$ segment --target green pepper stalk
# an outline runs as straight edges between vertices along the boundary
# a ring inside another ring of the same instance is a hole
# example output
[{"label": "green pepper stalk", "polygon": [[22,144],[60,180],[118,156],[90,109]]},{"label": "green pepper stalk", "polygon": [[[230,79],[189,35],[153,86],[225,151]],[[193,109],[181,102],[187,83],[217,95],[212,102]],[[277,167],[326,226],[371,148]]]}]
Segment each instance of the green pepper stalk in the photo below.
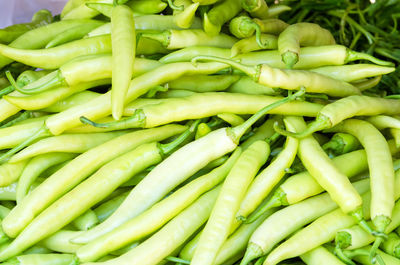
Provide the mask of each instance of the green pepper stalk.
[{"label": "green pepper stalk", "polygon": [[243,9],[250,13],[250,14],[252,17],[256,17],[262,19],[268,18],[269,16],[269,8],[265,0],[242,0],[242,5]]},{"label": "green pepper stalk", "polygon": [[244,16],[242,16],[232,19],[229,25],[230,32],[239,39],[251,37],[254,33],[255,31],[256,36],[256,40],[258,44],[261,48],[266,48],[268,47],[268,43],[262,43],[261,38],[261,29],[259,25],[253,21],[250,17]]}]

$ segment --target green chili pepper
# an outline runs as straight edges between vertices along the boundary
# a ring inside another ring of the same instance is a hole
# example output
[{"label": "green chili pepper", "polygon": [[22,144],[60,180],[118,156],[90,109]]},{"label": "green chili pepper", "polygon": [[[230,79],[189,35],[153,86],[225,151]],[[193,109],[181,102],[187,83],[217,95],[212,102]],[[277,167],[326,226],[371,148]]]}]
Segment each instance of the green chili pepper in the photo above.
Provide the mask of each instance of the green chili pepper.
[{"label": "green chili pepper", "polygon": [[126,131],[119,131],[115,132],[84,134],[65,134],[57,136],[45,138],[29,146],[11,158],[11,162],[17,162],[43,154],[51,152],[81,153],[83,153],[105,142],[122,135],[129,133]]},{"label": "green chili pepper", "polygon": [[395,233],[393,232],[388,234],[388,239],[383,242],[382,244],[382,248],[384,252],[397,258],[400,258],[400,237]]},{"label": "green chili pepper", "polygon": [[213,6],[211,10],[204,14],[203,27],[206,33],[214,36],[219,34],[223,25],[228,21],[234,17],[240,12],[242,8],[240,0],[223,0],[217,3]]},{"label": "green chili pepper", "polygon": [[368,64],[353,64],[355,65],[332,66],[328,66],[312,69],[310,71],[326,75],[336,79],[339,79],[348,82],[353,82],[361,79],[383,75],[388,74],[396,70],[392,67],[383,66]]},{"label": "green chili pepper", "polygon": [[100,36],[73,41],[53,48],[37,50],[29,50],[14,48],[13,47],[0,44],[0,54],[11,59],[36,67],[46,69],[52,69],[57,68],[64,64],[68,61],[82,55],[106,53],[111,52],[111,41],[109,36]]},{"label": "green chili pepper", "polygon": [[74,231],[62,229],[52,235],[48,237],[41,241],[40,242],[39,244],[53,251],[74,254],[79,249],[80,245],[70,243],[69,240],[78,235],[82,231]]},{"label": "green chili pepper", "polygon": [[322,246],[316,248],[301,255],[300,256],[301,259],[308,265],[319,265],[322,259],[326,265],[344,265],[337,257],[328,250]]},{"label": "green chili pepper", "polygon": [[[84,1],[80,1],[74,8],[70,10],[61,17],[62,20],[81,19],[87,19],[95,17],[100,14],[99,12],[90,8],[86,6],[86,0]],[[93,2],[100,2],[100,0],[90,0]]]},{"label": "green chili pepper", "polygon": [[[27,94],[35,93],[50,89],[59,86],[72,86],[79,85],[82,83],[111,78],[112,76],[112,56],[107,54],[87,56],[80,57],[61,66],[60,69],[50,73],[46,76],[24,87],[20,91]],[[160,66],[161,64],[156,61],[142,58],[137,58],[135,63],[131,72],[131,77],[135,77]]]},{"label": "green chili pepper", "polygon": [[86,6],[94,11],[97,11],[98,13],[110,18],[112,13],[113,8],[113,4],[105,3],[93,2],[92,2],[85,3]]},{"label": "green chili pepper", "polygon": [[263,0],[242,0],[242,5],[243,9],[250,13],[250,14],[252,17],[256,17],[262,19],[268,18],[269,16],[267,3]]},{"label": "green chili pepper", "polygon": [[280,94],[278,89],[274,89],[270,87],[262,85],[254,81],[251,77],[243,76],[227,90],[227,92],[236,93],[240,93],[254,95],[276,95]]},{"label": "green chili pepper", "polygon": [[0,148],[3,149],[12,148],[19,144],[25,140],[42,126],[43,122],[47,117],[45,115],[44,117],[34,118],[28,119],[26,123],[17,124],[13,126],[0,129]]},{"label": "green chili pepper", "polygon": [[212,129],[205,123],[200,123],[198,127],[196,132],[195,139],[198,139],[206,135],[212,131]]},{"label": "green chili pepper", "polygon": [[280,35],[280,33],[284,31],[289,25],[283,21],[279,19],[272,18],[266,19],[260,19],[254,18],[253,21],[257,24],[258,24],[262,33],[266,33],[276,35]]},{"label": "green chili pepper", "polygon": [[[162,2],[164,1],[156,0],[136,0],[138,1],[133,1],[127,4],[128,7],[130,7],[133,13],[133,16],[137,17],[139,16],[151,14],[157,14],[163,11],[168,5],[169,4]],[[97,11],[105,16],[110,17],[111,17],[113,7],[112,3],[108,3],[88,2],[86,6]]]},{"label": "green chili pepper", "polygon": [[[104,85],[109,84],[111,80],[107,79],[102,79],[89,82],[80,83],[71,87],[63,86],[42,92],[37,94],[24,96],[15,96],[9,95],[5,96],[4,101],[8,102],[21,109],[34,110],[38,110],[46,108],[51,106],[58,105],[64,110],[68,109],[69,105],[74,106],[73,102],[74,98],[66,100],[69,96],[74,95],[77,97],[83,93],[84,97],[90,99],[94,98],[99,95],[84,90]],[[89,97],[87,93],[90,93]]]},{"label": "green chili pepper", "polygon": [[[77,20],[61,21],[52,23],[29,31],[22,35],[8,45],[11,47],[22,49],[37,49],[44,48],[48,42],[52,40],[56,36],[62,32],[68,29],[81,25],[85,25],[85,24],[94,22],[96,21],[84,19],[82,20]],[[10,64],[13,60],[8,58],[4,56],[0,56],[0,68],[2,68],[8,64]]]},{"label": "green chili pepper", "polygon": [[100,94],[92,91],[83,91],[72,95],[64,99],[61,99],[48,107],[41,109],[41,111],[52,113],[61,112],[67,109],[84,103],[88,101],[93,99],[99,95]]},{"label": "green chili pepper", "polygon": [[8,265],[29,265],[27,264],[34,265],[50,265],[54,264],[61,265],[66,265],[75,264],[78,262],[76,256],[71,254],[26,254],[14,258],[10,260],[3,263],[3,264]]},{"label": "green chili pepper", "polygon": [[[18,182],[15,182],[7,186],[3,187],[0,188],[0,200],[11,201],[15,201],[16,199],[16,190]],[[1,216],[1,214],[0,213],[0,218],[2,219],[6,216]]]},{"label": "green chili pepper", "polygon": [[20,203],[24,197],[28,194],[28,192],[31,188],[31,186],[42,173],[48,168],[54,165],[73,159],[77,155],[66,153],[47,153],[49,154],[44,154],[36,156],[27,163],[19,178],[18,185],[16,192],[16,199],[17,203]]},{"label": "green chili pepper", "polygon": [[395,115],[400,113],[400,101],[393,99],[387,99],[375,97],[361,96],[350,96],[338,100],[325,106],[320,112],[315,120],[309,124],[306,130],[298,134],[284,133],[287,135],[298,137],[304,137],[316,131],[330,128],[338,124],[344,120],[356,116],[370,116],[383,114],[388,115]]},{"label": "green chili pepper", "polygon": [[291,69],[298,61],[300,50],[300,46],[311,46],[332,45],[336,43],[334,38],[328,30],[321,28],[318,24],[302,22],[290,25],[279,35],[278,42],[278,48],[284,62],[287,68]]},{"label": "green chili pepper", "polygon": [[95,213],[95,212],[90,209],[87,210],[87,211],[72,221],[72,223],[78,230],[82,231],[86,231],[91,228],[95,226],[100,222]]},{"label": "green chili pepper", "polygon": [[269,6],[268,11],[268,17],[270,18],[277,17],[282,13],[288,11],[290,11],[292,8],[289,6],[281,4],[274,4],[276,5]]},{"label": "green chili pepper", "polygon": [[[100,221],[101,222],[102,222],[110,216],[122,203],[125,199],[129,193],[130,192],[126,192],[105,202],[98,206],[94,209],[93,210]],[[124,186],[124,183],[123,185],[120,186]],[[146,174],[147,176],[147,171]]]},{"label": "green chili pepper", "polygon": [[98,21],[93,21],[93,23],[88,23],[67,29],[56,36],[50,41],[49,41],[45,47],[46,48],[50,48],[64,44],[71,41],[77,40],[82,38],[88,33],[104,24],[104,22]]},{"label": "green chili pepper", "polygon": [[[332,65],[342,65],[357,60],[367,60],[376,64],[386,66],[394,66],[391,62],[384,61],[371,56],[371,55],[350,50],[344,46],[338,45],[330,45],[328,46],[321,46],[300,48],[299,61],[294,65],[293,69],[306,69]],[[253,52],[246,54],[242,54],[233,58],[239,60],[244,64],[252,65],[267,64],[272,67],[285,68],[285,66],[278,51],[262,51],[258,52]],[[224,58],[230,58],[228,56]]]},{"label": "green chili pepper", "polygon": [[215,36],[211,36],[202,30],[198,29],[192,29],[190,30],[172,30],[164,31],[160,33],[145,33],[141,34],[141,37],[153,39],[159,41],[162,45],[168,49],[175,49],[184,48],[192,46],[207,46],[223,48],[231,48],[236,41],[236,39],[228,35],[222,33]]},{"label": "green chili pepper", "polygon": [[217,115],[217,117],[228,123],[232,126],[237,126],[243,123],[244,123],[245,120],[241,117],[235,114],[229,113],[221,113]]},{"label": "green chili pepper", "polygon": [[322,148],[330,154],[332,154],[332,156],[336,156],[341,155],[358,149],[362,146],[361,145],[357,138],[354,136],[350,134],[344,133],[337,133],[332,136],[332,137],[328,142],[322,145]]},{"label": "green chili pepper", "polygon": [[240,40],[233,45],[231,49],[231,57],[235,57],[236,55],[246,53],[263,49],[276,49],[277,47],[277,37],[273,35],[267,34],[261,34],[260,37],[260,41],[263,45],[263,47],[260,47],[255,36],[247,38]]},{"label": "green chili pepper", "polygon": [[28,31],[51,23],[53,19],[51,12],[45,9],[42,9],[37,12],[33,15],[32,20],[30,23],[15,24],[2,29],[0,29],[0,43],[8,44],[9,43],[13,41],[20,36]]},{"label": "green chili pepper", "polygon": [[175,80],[168,82],[167,85],[169,89],[181,89],[188,90],[196,92],[206,92],[221,91],[225,90],[240,79],[240,77],[236,75],[198,75],[196,76],[183,76]]},{"label": "green chili pepper", "polygon": [[192,1],[188,0],[174,0],[174,4],[178,6],[183,6],[184,10],[174,10],[173,13],[175,23],[178,27],[186,29],[190,27],[192,25],[195,18],[195,13],[200,3],[193,3]]},{"label": "green chili pepper", "polygon": [[[82,122],[98,127],[103,128],[125,129],[128,128],[153,127],[175,121],[180,121],[190,119],[196,119],[213,116],[221,113],[228,112],[238,114],[254,114],[264,106],[283,99],[278,97],[255,95],[246,95],[237,93],[209,92],[207,93],[197,93],[191,96],[184,98],[175,98],[165,99],[161,103],[145,105],[139,109],[133,109],[134,113],[128,113],[133,116],[119,122],[104,123],[104,124],[92,122],[86,118],[81,118]],[[322,105],[306,102],[289,102],[289,103],[271,111],[271,114],[302,115],[307,116],[315,116],[315,112],[317,112],[321,109]],[[170,106],[180,106],[179,109]]]},{"label": "green chili pepper", "polygon": [[376,116],[371,116],[366,118],[365,120],[374,125],[377,129],[382,130],[387,128],[391,128],[400,129],[400,120],[396,117],[389,116],[383,115],[374,115]]},{"label": "green chili pepper", "polygon": [[377,85],[378,85],[382,78],[382,76],[376,76],[376,77],[368,79],[363,81],[355,82],[352,84],[354,85],[360,89],[362,91],[373,88],[374,87]]},{"label": "green chili pepper", "polygon": [[4,187],[9,185],[13,183],[18,180],[22,173],[26,165],[28,164],[29,160],[23,160],[25,161],[21,161],[14,163],[8,163],[8,162],[1,165],[0,166],[0,187]]},{"label": "green chili pepper", "polygon": [[331,96],[340,97],[361,94],[361,92],[355,87],[349,83],[339,80],[334,79],[324,75],[315,73],[298,70],[283,70],[271,67],[266,64],[255,66],[250,66],[244,65],[232,60],[209,56],[199,56],[192,59],[192,61],[201,60],[213,61],[226,63],[242,71],[253,78],[259,83],[267,86],[291,90],[295,90],[304,87],[307,92],[320,93],[324,93]]},{"label": "green chili pepper", "polygon": [[121,118],[124,106],[124,101],[129,85],[134,67],[136,42],[135,25],[132,12],[129,7],[123,5],[119,5],[113,8],[111,19],[111,24],[112,28],[111,32],[112,48],[112,84],[111,95],[112,115],[117,121]]},{"label": "green chili pepper", "polygon": [[60,16],[61,18],[70,11],[76,7],[80,5],[80,4],[85,2],[85,0],[68,0],[64,6],[62,11],[61,12]]},{"label": "green chili pepper", "polygon": [[[135,28],[137,31],[142,30],[156,30],[160,31],[173,29],[177,30],[182,29],[174,23],[174,16],[168,15],[142,15],[144,16],[135,17]],[[88,34],[88,36],[99,35],[109,34],[111,31],[111,24],[109,23]],[[192,24],[189,28],[196,29],[201,29],[201,20],[195,17]]]},{"label": "green chili pepper", "polygon": [[193,47],[189,47],[178,50],[167,55],[166,55],[159,60],[162,63],[167,63],[180,62],[191,61],[194,57],[202,55],[208,55],[226,58],[230,58],[230,50],[221,48],[205,46],[197,46]]}]

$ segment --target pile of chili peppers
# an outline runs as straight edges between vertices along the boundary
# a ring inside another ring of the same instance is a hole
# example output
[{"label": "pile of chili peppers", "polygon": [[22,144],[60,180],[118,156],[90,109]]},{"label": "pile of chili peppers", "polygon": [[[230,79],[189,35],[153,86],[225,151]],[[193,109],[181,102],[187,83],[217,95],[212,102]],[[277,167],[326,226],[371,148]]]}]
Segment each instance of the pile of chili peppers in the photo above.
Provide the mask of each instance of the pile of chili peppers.
[{"label": "pile of chili peppers", "polygon": [[0,31],[0,263],[8,265],[70,265],[74,264],[135,265],[181,264],[204,265],[248,265],[304,264],[311,265],[400,264],[400,109],[398,72],[400,36],[397,27],[400,6],[396,0],[383,0],[376,3],[322,0],[317,1],[211,0],[105,0],[99,1],[69,0],[60,15],[54,16],[46,10],[37,11],[30,23],[13,25]]}]

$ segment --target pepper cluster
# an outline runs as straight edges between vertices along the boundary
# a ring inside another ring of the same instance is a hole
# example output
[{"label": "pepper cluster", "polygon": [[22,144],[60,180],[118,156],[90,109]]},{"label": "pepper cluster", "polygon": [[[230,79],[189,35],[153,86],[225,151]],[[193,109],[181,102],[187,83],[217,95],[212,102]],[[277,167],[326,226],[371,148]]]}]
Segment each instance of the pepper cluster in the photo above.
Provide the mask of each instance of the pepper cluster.
[{"label": "pepper cluster", "polygon": [[400,172],[400,101],[397,95],[376,92],[382,77],[396,71],[393,63],[336,43],[331,31],[311,21],[294,23],[278,19],[291,10],[291,6],[256,0],[179,0],[164,2],[160,0],[69,0],[59,16],[53,17],[45,10],[38,11],[31,23],[16,25],[0,30],[0,66],[1,70],[0,115],[0,260],[4,264],[43,265],[85,264],[124,265],[141,264],[245,265],[308,264],[400,264]]}]

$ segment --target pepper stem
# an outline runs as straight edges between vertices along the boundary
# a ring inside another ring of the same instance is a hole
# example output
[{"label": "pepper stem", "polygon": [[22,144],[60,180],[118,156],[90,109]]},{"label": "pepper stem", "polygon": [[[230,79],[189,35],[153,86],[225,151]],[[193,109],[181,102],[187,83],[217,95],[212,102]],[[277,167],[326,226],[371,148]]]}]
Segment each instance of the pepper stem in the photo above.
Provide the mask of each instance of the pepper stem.
[{"label": "pepper stem", "polygon": [[35,94],[54,88],[62,85],[66,85],[66,82],[60,70],[56,70],[37,80],[21,88],[19,87],[15,87],[15,89],[21,93],[26,94]]},{"label": "pepper stem", "polygon": [[1,97],[10,93],[14,91],[16,89],[11,85],[7,87],[6,87],[1,90],[0,91],[0,97]]},{"label": "pepper stem", "polygon": [[346,256],[350,258],[352,258],[358,256],[368,256],[369,254],[369,252],[367,250],[363,249],[357,249],[353,250],[349,250],[343,251]]},{"label": "pepper stem", "polygon": [[[344,255],[345,255],[350,258],[352,258],[358,256],[370,256],[370,252],[366,249],[356,249],[354,250],[350,250],[344,251]],[[378,254],[376,254],[375,257],[371,258],[371,263],[375,265],[376,261],[381,265],[385,265],[385,263],[381,256]]]},{"label": "pepper stem", "polygon": [[[2,91],[7,89],[8,90],[6,91],[11,90],[10,92],[4,94],[7,94],[14,91],[16,88],[20,88],[19,87],[12,75],[10,71],[8,69],[5,73],[6,76],[11,85],[11,89],[8,87],[2,90]],[[3,93],[0,95],[4,95]]]},{"label": "pepper stem", "polygon": [[291,51],[288,51],[282,54],[282,60],[285,64],[287,69],[292,69],[294,65],[298,62],[299,59],[298,54]]},{"label": "pepper stem", "polygon": [[253,21],[252,22],[252,27],[254,27],[256,36],[256,41],[260,48],[265,49],[267,49],[269,45],[268,46],[268,42],[264,43],[263,44],[261,37],[262,39],[262,33],[261,29],[259,25]]},{"label": "pepper stem", "polygon": [[350,246],[351,246],[352,238],[351,234],[345,231],[340,231],[336,233],[335,240],[336,248],[344,249]]},{"label": "pepper stem", "polygon": [[322,116],[317,117],[317,119],[309,124],[307,127],[307,129],[302,132],[296,133],[287,131],[280,127],[279,126],[279,125],[276,121],[274,124],[274,130],[280,134],[286,136],[288,136],[298,138],[303,138],[308,136],[317,131],[329,128],[331,127],[331,123],[328,117],[320,115]]},{"label": "pepper stem", "polygon": [[169,7],[173,10],[179,11],[183,11],[184,9],[184,5],[177,6],[171,1],[173,0],[167,0]]},{"label": "pepper stem", "polygon": [[238,69],[248,75],[252,77],[257,81],[260,74],[261,67],[259,66],[250,66],[242,64],[236,61],[224,58],[212,56],[196,56],[190,61],[194,64],[199,60],[213,61],[218,62],[225,63],[232,66],[233,67]]},{"label": "pepper stem", "polygon": [[361,207],[350,213],[350,215],[359,223],[357,224],[361,226],[360,227],[364,229],[364,230],[372,235],[374,235],[374,231],[369,225],[364,218],[363,211]]},{"label": "pepper stem", "polygon": [[268,137],[265,141],[269,144],[271,145],[271,144],[275,143],[280,136],[281,136],[280,134],[275,132],[272,136]]},{"label": "pepper stem", "polygon": [[83,116],[80,117],[80,121],[84,124],[92,125],[92,126],[100,128],[105,128],[117,130],[120,130],[132,128],[140,128],[144,127],[145,123],[145,115],[142,109],[137,109],[132,116],[125,119],[119,121],[103,123],[99,123],[92,121],[89,119]]},{"label": "pepper stem", "polygon": [[340,249],[339,245],[336,245],[334,251],[337,257],[346,264],[351,265],[357,265],[346,255],[345,255],[341,248]]},{"label": "pepper stem", "polygon": [[262,257],[261,257],[256,261],[257,262],[253,264],[255,265],[262,265],[266,259],[266,256]]},{"label": "pepper stem", "polygon": [[30,111],[26,111],[17,115],[16,116],[16,117],[11,120],[0,126],[0,128],[4,128],[9,127],[15,124],[16,123],[27,119],[33,117],[33,113]]},{"label": "pepper stem", "polygon": [[167,261],[169,261],[182,264],[190,264],[190,261],[186,260],[176,257],[169,256],[164,259]]},{"label": "pepper stem", "polygon": [[347,50],[347,54],[346,63],[349,62],[357,60],[367,60],[378,65],[385,66],[394,66],[394,63],[382,60],[375,57],[366,53],[357,52],[352,50]]},{"label": "pepper stem", "polygon": [[305,93],[305,89],[303,86],[300,90],[293,94],[288,95],[287,97],[277,101],[261,109],[240,125],[232,128],[230,128],[231,136],[232,137],[234,141],[238,142],[240,139],[245,133],[256,121],[269,112],[273,109],[291,101],[296,100],[303,96]]},{"label": "pepper stem", "polygon": [[242,216],[238,216],[237,219],[241,221],[245,224],[248,224],[253,222],[259,218],[261,216],[267,211],[270,209],[281,206],[287,204],[286,195],[281,189],[278,189],[270,199],[265,203],[259,209],[254,212],[247,218]]},{"label": "pepper stem", "polygon": [[253,243],[249,243],[243,258],[240,264],[241,265],[246,265],[252,260],[264,255],[263,251],[259,245]]},{"label": "pepper stem", "polygon": [[25,140],[21,143],[8,151],[0,156],[0,163],[1,163],[8,159],[13,155],[19,151],[32,143],[37,140],[41,138],[50,136],[52,135],[46,125],[47,124],[43,124],[43,126],[37,131],[27,139]]},{"label": "pepper stem", "polygon": [[157,33],[142,33],[141,32],[140,37],[144,37],[150,39],[155,40],[161,43],[164,47],[168,47],[170,43],[171,34],[172,33],[168,30]]},{"label": "pepper stem", "polygon": [[374,264],[377,258],[377,254],[376,253],[380,245],[384,240],[384,238],[382,237],[377,237],[374,242],[370,250],[369,257],[371,261],[372,264]]},{"label": "pepper stem", "polygon": [[322,147],[324,151],[328,151],[334,154],[341,153],[343,153],[339,150],[343,149],[343,143],[340,143],[334,140],[332,140],[322,145]]},{"label": "pepper stem", "polygon": [[372,247],[371,247],[369,256],[372,263],[374,264],[376,259],[376,252],[378,249],[381,243],[386,239],[387,239],[387,235],[385,233],[386,228],[389,224],[392,221],[386,216],[380,215],[373,218],[372,221],[376,229],[377,230],[372,233],[372,235],[376,236],[376,238],[374,242]]},{"label": "pepper stem", "polygon": [[162,155],[166,155],[172,152],[180,145],[191,135],[196,131],[199,124],[200,124],[201,120],[196,120],[192,125],[174,140],[172,142],[165,144],[159,144],[158,148],[159,148],[162,154]]},{"label": "pepper stem", "polygon": [[254,12],[255,9],[259,6],[258,4],[258,0],[242,0],[241,5],[242,3],[242,8],[248,12]]}]

